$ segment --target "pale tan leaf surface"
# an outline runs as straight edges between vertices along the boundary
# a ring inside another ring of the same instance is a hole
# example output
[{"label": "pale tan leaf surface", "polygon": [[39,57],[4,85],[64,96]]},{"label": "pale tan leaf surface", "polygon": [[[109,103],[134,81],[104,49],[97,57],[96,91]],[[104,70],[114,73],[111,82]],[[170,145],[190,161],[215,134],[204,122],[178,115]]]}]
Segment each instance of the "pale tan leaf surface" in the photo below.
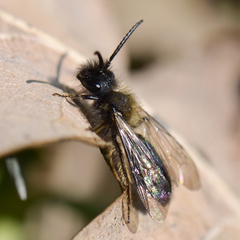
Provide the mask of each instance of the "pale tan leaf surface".
[{"label": "pale tan leaf surface", "polygon": [[[113,13],[111,8],[107,1],[103,0],[80,1],[76,0],[63,1],[53,0],[50,2],[47,0],[22,0],[21,2],[17,2],[14,0],[0,2],[0,8],[36,27],[40,29],[75,49],[87,56],[92,57],[93,52],[97,50],[101,51],[106,58],[111,54],[117,43],[122,37],[121,31],[118,30],[119,26],[115,18],[115,13]],[[126,50],[123,50],[121,56],[120,55],[114,60],[117,66],[122,65],[126,66],[127,62],[123,57]],[[134,22],[129,24],[131,25],[139,19],[134,19]]]},{"label": "pale tan leaf surface", "polygon": [[198,191],[190,191],[183,187],[176,188],[174,192],[173,200],[170,207],[167,218],[163,224],[155,223],[148,215],[140,214],[138,231],[134,234],[131,234],[123,222],[122,217],[121,206],[122,196],[118,199],[106,210],[73,238],[74,240],[103,239],[134,239],[138,240],[145,239],[151,240],[156,239],[204,239],[209,240],[217,239],[221,235],[224,240],[229,236],[233,236],[229,239],[239,239],[240,233],[240,229],[237,227],[240,221],[240,202],[238,198],[216,172],[199,153],[188,147],[188,149],[196,162],[202,178],[202,188]]},{"label": "pale tan leaf surface", "polygon": [[[82,140],[97,144],[105,144],[97,136],[87,129],[89,125],[77,108],[71,105],[64,99],[51,95],[57,92],[63,93],[61,89],[56,87],[57,68],[61,55],[67,52],[69,54],[64,61],[61,69],[60,82],[71,87],[71,81],[73,82],[75,70],[79,63],[84,60],[82,56],[74,57],[74,53],[63,45],[41,33],[26,27],[18,21],[16,25],[15,20],[4,13],[1,16],[1,34],[0,38],[1,54],[1,69],[0,88],[1,92],[0,107],[0,120],[1,138],[0,153],[2,157],[11,154],[24,148],[34,147],[48,143],[66,139]],[[31,83],[27,82],[31,79]]]}]

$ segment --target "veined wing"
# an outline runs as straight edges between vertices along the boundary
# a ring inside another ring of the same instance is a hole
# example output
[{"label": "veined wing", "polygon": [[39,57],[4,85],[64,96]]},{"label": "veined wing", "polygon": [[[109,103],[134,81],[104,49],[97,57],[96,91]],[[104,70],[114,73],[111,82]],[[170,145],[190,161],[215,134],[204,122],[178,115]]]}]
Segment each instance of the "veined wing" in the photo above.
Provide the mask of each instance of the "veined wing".
[{"label": "veined wing", "polygon": [[166,217],[170,201],[171,195],[171,182],[166,169],[157,153],[154,148],[148,140],[141,135],[135,134],[131,128],[125,121],[122,117],[120,113],[116,112],[115,111],[114,115],[116,123],[119,133],[128,161],[131,170],[132,176],[135,182],[137,189],[139,195],[145,207],[149,214],[155,221],[162,222]]},{"label": "veined wing", "polygon": [[134,131],[141,132],[142,136],[147,139],[152,145],[157,152],[161,159],[168,172],[173,183],[178,187],[178,182],[179,183],[192,190],[200,188],[200,181],[198,172],[195,165],[190,157],[180,144],[169,134],[165,128],[143,110],[139,106],[139,110],[138,112],[139,116],[142,121]]}]

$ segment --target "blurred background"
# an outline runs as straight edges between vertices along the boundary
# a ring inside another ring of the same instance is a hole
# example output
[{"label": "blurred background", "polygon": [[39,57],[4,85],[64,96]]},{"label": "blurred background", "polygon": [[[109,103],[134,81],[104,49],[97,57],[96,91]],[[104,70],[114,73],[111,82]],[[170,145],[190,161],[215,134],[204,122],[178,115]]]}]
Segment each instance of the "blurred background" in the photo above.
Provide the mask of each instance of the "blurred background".
[{"label": "blurred background", "polygon": [[[172,127],[203,153],[212,165],[239,197],[240,193],[240,178],[239,174],[240,164],[240,57],[240,0],[180,0],[176,2],[151,0],[147,1],[93,0],[88,1],[38,0],[7,1],[1,0],[0,8],[51,35],[89,58],[93,58],[93,52],[99,50],[105,58],[109,57],[125,34],[135,22],[144,18],[144,23],[140,26],[114,60],[112,66],[118,79],[129,86],[143,105],[152,110],[151,113],[167,125]],[[7,172],[4,161],[0,161],[0,240],[25,239],[47,240],[52,239],[69,239],[114,201],[120,194],[120,188],[102,157],[98,148],[77,142],[66,142],[48,146],[44,148],[27,150],[18,154],[19,159],[28,189],[28,201],[22,202],[18,197],[13,181]]]}]

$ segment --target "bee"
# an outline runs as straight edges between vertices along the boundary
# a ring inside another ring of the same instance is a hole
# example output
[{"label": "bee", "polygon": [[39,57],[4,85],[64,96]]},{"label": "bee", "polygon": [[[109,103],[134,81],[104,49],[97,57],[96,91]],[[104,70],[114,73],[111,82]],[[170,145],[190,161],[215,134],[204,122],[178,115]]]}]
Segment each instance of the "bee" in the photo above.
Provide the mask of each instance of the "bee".
[{"label": "bee", "polygon": [[123,218],[126,224],[131,232],[136,232],[138,223],[137,210],[134,204],[134,198],[138,195],[146,210],[151,217],[157,222],[163,222],[166,217],[172,196],[172,192],[173,184],[177,186],[181,184],[190,189],[194,190],[200,188],[200,182],[198,172],[192,160],[178,142],[169,134],[165,128],[141,108],[130,91],[120,86],[116,79],[114,74],[110,69],[111,62],[134,31],[144,20],[140,20],[127,33],[108,60],[104,60],[100,52],[96,51],[95,54],[98,59],[89,61],[79,67],[76,77],[84,87],[82,91],[66,95],[54,94],[64,97],[75,99],[75,103],[81,102],[81,106],[85,104],[84,113],[91,126],[91,130],[93,131],[105,141],[111,143],[107,147],[100,149],[102,153],[124,192],[124,196],[122,204]]}]

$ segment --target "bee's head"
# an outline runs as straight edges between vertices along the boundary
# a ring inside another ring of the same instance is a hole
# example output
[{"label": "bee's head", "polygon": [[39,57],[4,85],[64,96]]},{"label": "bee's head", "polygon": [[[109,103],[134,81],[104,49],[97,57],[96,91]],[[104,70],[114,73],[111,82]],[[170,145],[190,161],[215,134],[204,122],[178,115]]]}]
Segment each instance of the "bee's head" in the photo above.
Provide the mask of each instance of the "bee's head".
[{"label": "bee's head", "polygon": [[108,69],[112,61],[117,54],[128,39],[135,30],[143,21],[144,20],[141,20],[135,24],[128,32],[119,44],[113,53],[110,57],[108,61],[104,62],[102,57],[101,55],[97,50],[94,54],[98,56],[99,61],[89,62],[86,64],[81,66],[78,73],[77,72],[77,77],[85,88],[90,92],[96,96],[98,97],[103,96],[113,89],[113,87],[116,86],[116,82],[114,73]]},{"label": "bee's head", "polygon": [[95,52],[99,59],[99,62],[93,61],[95,62],[89,62],[81,67],[77,75],[77,77],[85,88],[90,92],[95,95],[98,96],[103,96],[111,90],[116,84],[115,76],[113,72],[109,70],[107,64],[109,62],[104,63],[103,59],[100,53],[99,52]]}]

